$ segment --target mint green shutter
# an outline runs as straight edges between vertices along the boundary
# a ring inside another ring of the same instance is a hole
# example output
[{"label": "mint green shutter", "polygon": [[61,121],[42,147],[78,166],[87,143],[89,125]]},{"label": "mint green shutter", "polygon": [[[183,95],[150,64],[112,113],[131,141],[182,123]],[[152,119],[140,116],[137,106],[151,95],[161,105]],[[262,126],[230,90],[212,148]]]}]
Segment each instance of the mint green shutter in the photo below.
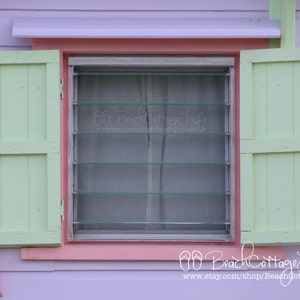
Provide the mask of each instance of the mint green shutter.
[{"label": "mint green shutter", "polygon": [[60,111],[59,80],[60,76],[59,51],[23,51],[21,52],[0,52],[0,245],[56,245],[60,243],[60,137]]},{"label": "mint green shutter", "polygon": [[251,241],[256,244],[285,243],[293,243],[300,242],[300,49],[270,49],[266,50],[241,51],[241,113],[240,117],[241,129],[241,218],[242,242]]}]

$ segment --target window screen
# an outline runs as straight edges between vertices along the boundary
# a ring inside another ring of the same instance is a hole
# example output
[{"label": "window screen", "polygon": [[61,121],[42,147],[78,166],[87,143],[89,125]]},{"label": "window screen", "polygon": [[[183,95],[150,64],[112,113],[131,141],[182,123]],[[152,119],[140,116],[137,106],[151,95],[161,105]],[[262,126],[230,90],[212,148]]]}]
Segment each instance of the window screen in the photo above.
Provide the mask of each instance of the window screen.
[{"label": "window screen", "polygon": [[190,60],[199,62],[195,66],[187,59],[141,58],[129,58],[122,60],[115,58],[84,59],[76,58],[70,66],[71,81],[70,106],[72,188],[71,193],[72,237],[76,239],[166,239],[170,240],[187,239],[224,239],[230,235],[232,210],[231,191],[231,156],[232,152],[231,107],[231,67],[225,64],[205,65],[200,58]]}]

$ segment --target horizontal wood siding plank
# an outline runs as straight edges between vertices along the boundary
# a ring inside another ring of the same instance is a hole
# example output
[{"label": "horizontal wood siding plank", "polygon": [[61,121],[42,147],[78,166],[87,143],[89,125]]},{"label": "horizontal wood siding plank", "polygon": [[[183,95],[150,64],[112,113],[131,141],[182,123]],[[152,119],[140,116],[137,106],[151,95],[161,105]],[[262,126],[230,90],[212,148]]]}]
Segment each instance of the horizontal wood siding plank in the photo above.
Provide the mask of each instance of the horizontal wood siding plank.
[{"label": "horizontal wood siding plank", "polygon": [[55,0],[50,1],[28,0],[25,2],[21,0],[1,0],[1,9],[20,9],[27,10],[31,9],[36,10],[83,10],[81,11],[90,10],[172,10],[223,10],[227,11],[232,10],[268,10],[268,0],[252,1],[254,0],[229,0],[225,1],[215,0],[200,0],[202,1],[188,0],[184,1],[178,0],[171,1],[165,0],[155,0],[151,1],[141,0],[143,1],[135,0],[129,0],[125,1],[121,0],[101,1],[90,0],[80,1],[73,1],[69,0],[65,1]]},{"label": "horizontal wood siding plank", "polygon": [[30,46],[0,46],[0,50],[1,52],[4,51],[25,51],[30,50],[33,48]]},{"label": "horizontal wood siding plank", "polygon": [[252,20],[252,22],[269,19],[268,11],[261,10],[253,11],[246,10],[242,11],[236,10],[220,11],[190,10],[167,11],[161,10],[140,10],[136,11],[132,10],[127,10],[123,11],[119,10],[114,11],[98,10],[90,10],[86,11],[78,10],[71,10],[67,11],[61,10],[57,11],[47,10],[42,10],[38,11],[32,10],[8,10],[2,11],[0,9],[0,21],[2,25],[11,29],[14,18],[55,18],[53,17],[62,18],[139,18],[151,18],[155,17],[166,18],[170,17],[179,18],[189,18],[187,17],[195,18],[197,17],[201,19],[206,18],[213,18],[222,19],[226,18],[235,19],[239,18]]},{"label": "horizontal wood siding plank", "polygon": [[[37,271],[35,272],[44,271],[54,271],[54,266],[55,262],[53,261],[25,261],[21,259],[20,254],[20,249],[16,248],[1,248],[0,251],[0,271],[3,275],[3,272],[8,271]],[[3,285],[1,285],[1,288],[3,288]]]}]

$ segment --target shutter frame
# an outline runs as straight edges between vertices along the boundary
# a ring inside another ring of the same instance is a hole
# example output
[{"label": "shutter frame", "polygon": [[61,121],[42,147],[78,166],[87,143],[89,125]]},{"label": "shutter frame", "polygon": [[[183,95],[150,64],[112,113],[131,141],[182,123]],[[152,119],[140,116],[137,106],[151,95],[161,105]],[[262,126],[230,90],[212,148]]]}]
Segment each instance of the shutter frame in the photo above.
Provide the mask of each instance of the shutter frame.
[{"label": "shutter frame", "polygon": [[[300,75],[300,49],[274,49],[241,51],[241,69],[240,84],[241,92],[240,115],[241,126],[240,130],[241,188],[241,242],[251,241],[256,244],[267,244],[296,243],[300,242],[300,192],[300,188],[296,186],[300,179],[300,132],[295,125],[299,122],[300,104],[300,85],[296,83],[297,74]],[[285,90],[290,81],[293,90]],[[281,67],[282,73],[275,72],[277,67]],[[276,166],[282,166],[278,172],[274,172]],[[286,92],[286,97],[281,97],[280,93]],[[281,106],[285,108],[280,111]],[[279,92],[276,96],[277,88]]]},{"label": "shutter frame", "polygon": [[[55,50],[48,51],[22,51],[0,52],[0,90],[1,86],[4,93],[0,93],[0,246],[16,246],[59,245],[61,241],[60,194],[60,80],[60,52]],[[12,75],[16,72],[16,79],[14,80],[7,79],[11,86],[6,88],[2,82],[7,75],[8,70]],[[12,139],[9,137],[10,133],[9,127],[14,121],[16,125],[11,130]],[[23,97],[15,97],[14,90],[18,90]],[[7,173],[9,163],[14,171]],[[17,111],[19,104],[26,109]],[[21,75],[17,75],[20,71],[24,70]],[[23,82],[17,81],[22,77]]]}]

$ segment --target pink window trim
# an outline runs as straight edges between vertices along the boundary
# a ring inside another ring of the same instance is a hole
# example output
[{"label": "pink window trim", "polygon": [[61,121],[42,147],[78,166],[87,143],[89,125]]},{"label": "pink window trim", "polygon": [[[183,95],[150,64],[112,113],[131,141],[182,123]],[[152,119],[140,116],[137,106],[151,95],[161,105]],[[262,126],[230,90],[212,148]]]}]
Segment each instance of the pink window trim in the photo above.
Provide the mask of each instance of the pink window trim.
[{"label": "pink window trim", "polygon": [[[239,197],[240,193],[239,174],[239,154],[236,158],[236,193],[237,197],[236,208],[236,228],[237,242],[230,244],[221,244],[213,243],[209,244],[195,243],[138,242],[134,243],[125,242],[77,243],[67,241],[67,207],[65,209],[65,215],[62,230],[63,241],[61,247],[41,248],[21,248],[21,258],[31,260],[157,260],[166,261],[179,259],[179,254],[183,251],[201,251],[205,260],[212,260],[211,253],[215,251],[222,255],[223,261],[241,257],[251,256],[253,260],[261,260],[267,257],[285,258],[283,248],[277,247],[265,247],[253,248],[240,246],[240,232]],[[68,82],[68,64],[67,59],[69,55],[89,54],[108,55],[130,55],[157,54],[162,55],[166,54],[181,55],[230,55],[236,57],[236,99],[239,99],[239,52],[243,50],[269,48],[269,39],[33,39],[33,50],[42,50],[57,49],[61,51],[62,64],[61,71],[64,82]],[[61,133],[62,139],[62,198],[67,206],[68,190],[68,145],[67,141],[68,133],[68,88],[65,84],[64,97],[62,104],[62,129]],[[239,153],[239,133],[236,129],[236,153]],[[239,128],[239,117],[236,116],[236,128]],[[236,101],[236,112],[239,112],[239,101]]]},{"label": "pink window trim", "polygon": [[284,249],[279,247],[258,247],[260,248],[237,246],[208,245],[194,244],[168,244],[138,243],[133,245],[124,243],[110,244],[112,243],[104,243],[102,244],[89,245],[81,244],[70,244],[64,245],[58,248],[23,248],[21,251],[21,258],[29,260],[110,260],[133,261],[179,261],[180,253],[187,251],[190,253],[197,251],[201,252],[204,261],[218,260],[222,261],[229,260],[257,261],[269,259],[274,260],[284,259]]}]

